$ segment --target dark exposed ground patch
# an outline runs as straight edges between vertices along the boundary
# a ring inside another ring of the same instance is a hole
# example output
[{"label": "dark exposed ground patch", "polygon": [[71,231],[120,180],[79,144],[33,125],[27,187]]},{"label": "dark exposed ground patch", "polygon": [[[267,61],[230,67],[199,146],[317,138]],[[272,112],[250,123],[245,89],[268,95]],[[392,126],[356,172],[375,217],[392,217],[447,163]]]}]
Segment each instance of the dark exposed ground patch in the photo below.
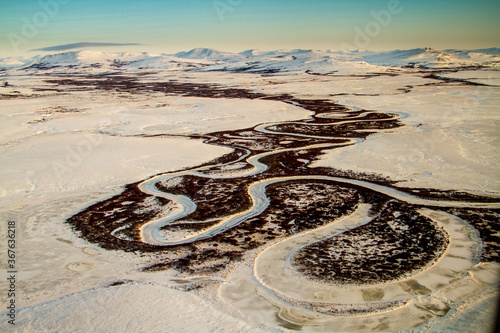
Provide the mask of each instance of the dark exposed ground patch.
[{"label": "dark exposed ground patch", "polygon": [[307,246],[298,251],[293,258],[292,262],[298,271],[310,278],[318,281],[336,284],[368,284],[386,282],[410,275],[437,259],[443,252],[448,243],[446,234],[431,221],[417,213],[412,206],[404,205],[395,201],[390,201],[382,210],[379,216],[369,223],[325,240]]},{"label": "dark exposed ground patch", "polygon": [[167,188],[161,184],[157,183],[157,187],[161,190],[172,194],[189,196],[197,206],[197,210],[185,218],[185,220],[207,220],[216,218],[220,218],[246,210],[251,207],[251,202],[246,192],[246,188],[251,182],[245,179],[238,179],[236,182],[232,180],[203,178],[195,176],[182,177],[181,183]]},{"label": "dark exposed ground patch", "polygon": [[[121,249],[128,251],[157,251],[158,247],[140,242],[138,234],[138,229],[141,225],[150,220],[158,217],[161,213],[161,208],[167,204],[168,200],[162,198],[158,198],[145,194],[137,188],[137,183],[127,185],[125,189],[122,193],[104,201],[95,204],[85,209],[67,220],[74,230],[79,236],[108,250]],[[125,226],[129,226],[125,232],[131,240],[125,240],[112,236],[111,232],[116,229]],[[148,200],[154,204],[149,205]]]},{"label": "dark exposed ground patch", "polygon": [[308,182],[301,181],[281,183],[269,186],[266,192],[271,199],[271,203],[267,210],[259,216],[247,220],[237,226],[206,240],[199,241],[193,244],[176,246],[169,259],[152,265],[144,270],[175,269],[180,272],[190,274],[208,274],[224,269],[229,263],[242,258],[246,251],[258,248],[306,230],[314,229],[350,212],[354,209],[359,199],[356,190],[345,188],[332,184],[317,182]]}]

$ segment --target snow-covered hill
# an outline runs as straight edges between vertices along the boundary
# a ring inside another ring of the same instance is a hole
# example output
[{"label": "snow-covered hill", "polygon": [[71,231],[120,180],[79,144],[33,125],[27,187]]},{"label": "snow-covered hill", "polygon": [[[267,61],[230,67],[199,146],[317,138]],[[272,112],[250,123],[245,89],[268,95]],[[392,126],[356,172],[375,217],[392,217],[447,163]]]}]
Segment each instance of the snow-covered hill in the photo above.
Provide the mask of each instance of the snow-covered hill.
[{"label": "snow-covered hill", "polygon": [[81,51],[68,52],[44,56],[39,61],[39,63],[44,63],[50,65],[65,65],[72,64],[76,65],[83,64],[103,64],[111,62],[111,63],[115,62],[128,63],[147,58],[153,57],[154,55],[145,52],[141,53],[109,53],[97,51],[83,50]]},{"label": "snow-covered hill", "polygon": [[249,72],[263,71],[318,70],[325,72],[332,72],[343,66],[342,62],[356,62],[355,67],[371,65],[376,66],[404,68],[452,68],[484,66],[489,67],[497,67],[500,63],[500,49],[495,48],[476,50],[447,50],[443,51],[427,48],[419,48],[408,50],[396,50],[385,52],[359,51],[341,52],[302,49],[267,51],[252,49],[244,51],[238,54],[222,52],[210,49],[195,49],[188,52],[181,52],[174,55],[183,58],[217,60],[216,68],[226,68],[230,70],[239,70]]},{"label": "snow-covered hill", "polygon": [[10,58],[0,59],[0,68],[7,69],[12,69],[16,68],[36,70],[71,70],[76,71],[84,69],[87,70],[110,70],[119,68],[124,69],[138,70],[154,68],[155,69],[173,69],[196,68],[205,66],[213,63],[213,61],[184,59],[164,54],[158,55],[145,52],[139,53],[131,53],[125,52],[115,53],[86,50],[82,50],[33,57],[29,59],[17,58]]},{"label": "snow-covered hill", "polygon": [[495,48],[476,50],[447,50],[443,51],[425,48],[406,50],[397,50],[385,52],[358,51],[342,52],[297,49],[291,50],[262,51],[253,49],[238,53],[224,52],[206,48],[198,48],[190,51],[173,54],[129,53],[125,52],[115,53],[85,50],[60,53],[29,58],[15,57],[0,59],[0,69],[6,70],[19,69],[37,70],[74,71],[82,70],[91,71],[127,70],[162,69],[225,71],[253,73],[270,73],[299,71],[323,75],[354,75],[359,73],[387,71],[391,68],[423,69],[428,68],[466,68],[475,67],[500,68],[500,49]]},{"label": "snow-covered hill", "polygon": [[[436,68],[463,67],[476,66],[480,66],[483,62],[470,58],[460,57],[455,53],[442,51],[431,49],[420,49],[404,50],[399,50],[377,53],[363,56],[362,59],[367,62],[375,65],[395,67]],[[466,55],[466,50],[462,52]]]},{"label": "snow-covered hill", "polygon": [[491,49],[467,50],[469,51],[455,50],[446,50],[445,52],[449,53],[458,58],[465,59],[478,62],[500,62],[500,48],[489,48]]},{"label": "snow-covered hill", "polygon": [[239,53],[239,54],[247,57],[260,56],[264,55],[269,52],[261,50],[255,49],[251,49],[244,51]]},{"label": "snow-covered hill", "polygon": [[173,55],[180,58],[191,59],[199,59],[220,60],[230,60],[235,59],[242,58],[242,56],[238,54],[230,53],[207,48],[196,48],[186,52],[180,52]]},{"label": "snow-covered hill", "polygon": [[0,59],[0,69],[6,69],[11,68],[22,67],[30,64],[37,60],[41,56],[37,56],[37,57],[30,58],[22,57],[12,57],[4,58]]},{"label": "snow-covered hill", "polygon": [[151,56],[136,60],[132,61],[129,63],[122,65],[126,68],[133,69],[181,69],[198,68],[202,67],[207,66],[214,62],[206,60],[200,59],[183,59],[163,54],[158,56]]},{"label": "snow-covered hill", "polygon": [[381,68],[367,63],[359,59],[339,54],[332,54],[326,51],[306,50],[296,49],[294,50],[280,50],[267,52],[258,50],[252,50],[246,51],[240,54],[245,55],[245,59],[233,59],[229,62],[220,62],[205,68],[204,70],[212,70],[238,72],[253,73],[261,73],[294,72],[298,71],[321,75],[353,75],[365,73],[368,71],[385,71],[387,68]]}]

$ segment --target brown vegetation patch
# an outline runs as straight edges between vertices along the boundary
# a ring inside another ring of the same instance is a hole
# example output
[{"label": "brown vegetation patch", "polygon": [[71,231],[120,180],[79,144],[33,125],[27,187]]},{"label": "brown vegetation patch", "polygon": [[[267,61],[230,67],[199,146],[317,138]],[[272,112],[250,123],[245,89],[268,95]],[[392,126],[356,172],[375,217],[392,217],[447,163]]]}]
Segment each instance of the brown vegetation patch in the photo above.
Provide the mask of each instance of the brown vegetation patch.
[{"label": "brown vegetation patch", "polygon": [[417,213],[413,207],[394,201],[390,201],[372,222],[303,248],[294,255],[292,262],[298,271],[310,278],[318,281],[336,284],[370,284],[396,280],[408,276],[425,267],[440,257],[446,248],[448,241],[446,233],[431,221]]}]

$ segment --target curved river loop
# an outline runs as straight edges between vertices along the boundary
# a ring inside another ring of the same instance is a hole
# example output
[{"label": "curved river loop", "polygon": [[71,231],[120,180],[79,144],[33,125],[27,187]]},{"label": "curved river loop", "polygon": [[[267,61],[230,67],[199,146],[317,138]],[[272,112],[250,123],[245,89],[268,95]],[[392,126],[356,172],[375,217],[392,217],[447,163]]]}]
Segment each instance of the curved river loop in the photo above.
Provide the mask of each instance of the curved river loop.
[{"label": "curved river loop", "polygon": [[[106,248],[161,254],[155,263],[143,270],[176,269],[182,278],[199,283],[208,279],[224,281],[219,288],[219,296],[250,318],[298,330],[355,332],[366,331],[390,331],[423,328],[434,320],[450,317],[468,304],[475,304],[491,297],[496,291],[496,281],[490,277],[499,275],[498,264],[480,262],[483,244],[478,231],[464,219],[451,213],[450,209],[482,212],[500,208],[500,203],[490,198],[437,195],[417,196],[419,192],[395,187],[392,181],[376,176],[308,166],[326,149],[337,149],[361,143],[369,134],[392,131],[403,125],[397,112],[390,114],[344,107],[329,101],[297,99],[289,96],[254,96],[245,91],[245,97],[277,100],[302,107],[315,113],[307,119],[289,122],[261,124],[249,129],[212,133],[200,136],[206,143],[233,148],[233,153],[207,164],[187,170],[159,174],[127,187],[124,193],[92,206],[68,220],[81,236]],[[378,252],[369,254],[378,260],[364,264],[364,250],[377,248],[362,237],[378,222],[406,241],[387,243],[381,238]],[[423,255],[409,264],[402,244],[436,244],[420,248]],[[370,267],[386,267],[393,274],[379,279],[370,276]],[[335,260],[352,264],[361,274],[342,273]],[[424,240],[411,233],[413,221],[418,221]],[[329,195],[336,204],[327,209],[318,201]],[[352,238],[352,248],[339,247],[337,239]],[[147,210],[146,200],[167,209]],[[327,253],[320,258],[313,255],[319,248]],[[103,214],[113,222],[102,224]],[[316,220],[315,210],[323,214]],[[318,265],[326,268],[313,272]],[[334,215],[331,207],[339,207]],[[358,246],[363,240],[367,247]]]}]

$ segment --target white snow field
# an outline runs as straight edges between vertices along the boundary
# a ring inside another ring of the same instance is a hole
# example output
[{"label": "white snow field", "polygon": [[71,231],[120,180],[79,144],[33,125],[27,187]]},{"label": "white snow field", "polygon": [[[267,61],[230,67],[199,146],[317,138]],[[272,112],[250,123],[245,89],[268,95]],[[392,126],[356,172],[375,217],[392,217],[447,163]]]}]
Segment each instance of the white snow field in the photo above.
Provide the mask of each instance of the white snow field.
[{"label": "white snow field", "polygon": [[[1,291],[0,328],[1,332],[286,332],[290,331],[319,332],[407,331],[412,332],[488,332],[494,329],[500,267],[497,263],[480,263],[476,256],[482,244],[472,227],[435,209],[421,211],[441,223],[454,223],[453,232],[474,240],[458,278],[437,278],[432,294],[412,300],[409,306],[370,316],[329,316],[286,304],[272,294],[270,278],[262,270],[264,260],[273,255],[272,251],[251,254],[261,259],[258,275],[253,275],[254,261],[236,262],[224,279],[196,276],[180,279],[175,271],[143,272],[139,269],[156,255],[103,249],[79,237],[64,221],[84,208],[121,192],[126,184],[139,182],[159,174],[193,168],[230,152],[232,148],[207,144],[196,135],[306,119],[313,113],[296,105],[263,99],[218,98],[169,95],[154,90],[131,93],[118,90],[81,89],[77,86],[63,86],[45,82],[52,79],[83,79],[85,75],[93,75],[95,80],[105,80],[98,75],[135,76],[142,82],[166,82],[207,83],[272,95],[289,94],[297,98],[330,100],[354,109],[398,114],[404,127],[377,131],[365,140],[343,148],[326,148],[320,158],[309,165],[311,169],[325,167],[386,176],[397,182],[396,187],[459,191],[496,198],[500,197],[500,124],[500,56],[497,48],[481,50],[417,50],[382,52],[341,52],[308,50],[248,51],[236,54],[207,49],[198,49],[173,55],[141,53],[107,53],[87,50],[26,58],[0,59],[0,225]],[[7,251],[8,221],[16,221],[16,325],[9,324],[8,310]],[[425,320],[419,319],[445,306],[452,308],[446,316],[431,315]],[[206,281],[205,288],[190,290],[193,282]],[[436,267],[420,279],[432,280]],[[428,74],[459,80],[445,82]],[[281,274],[281,267],[275,267],[273,274]]]},{"label": "white snow field", "polygon": [[[379,173],[400,181],[399,186],[461,190],[486,195],[500,196],[500,176],[497,169],[500,164],[498,121],[499,114],[500,96],[496,87],[463,87],[443,88],[429,86],[417,88],[410,94],[395,96],[377,96],[369,99],[361,97],[341,97],[339,102],[367,109],[401,113],[407,126],[390,133],[385,132],[373,135],[360,144],[341,150],[333,150],[312,166],[327,166],[364,172]],[[486,74],[494,80],[500,79],[500,72],[490,72]]]}]

